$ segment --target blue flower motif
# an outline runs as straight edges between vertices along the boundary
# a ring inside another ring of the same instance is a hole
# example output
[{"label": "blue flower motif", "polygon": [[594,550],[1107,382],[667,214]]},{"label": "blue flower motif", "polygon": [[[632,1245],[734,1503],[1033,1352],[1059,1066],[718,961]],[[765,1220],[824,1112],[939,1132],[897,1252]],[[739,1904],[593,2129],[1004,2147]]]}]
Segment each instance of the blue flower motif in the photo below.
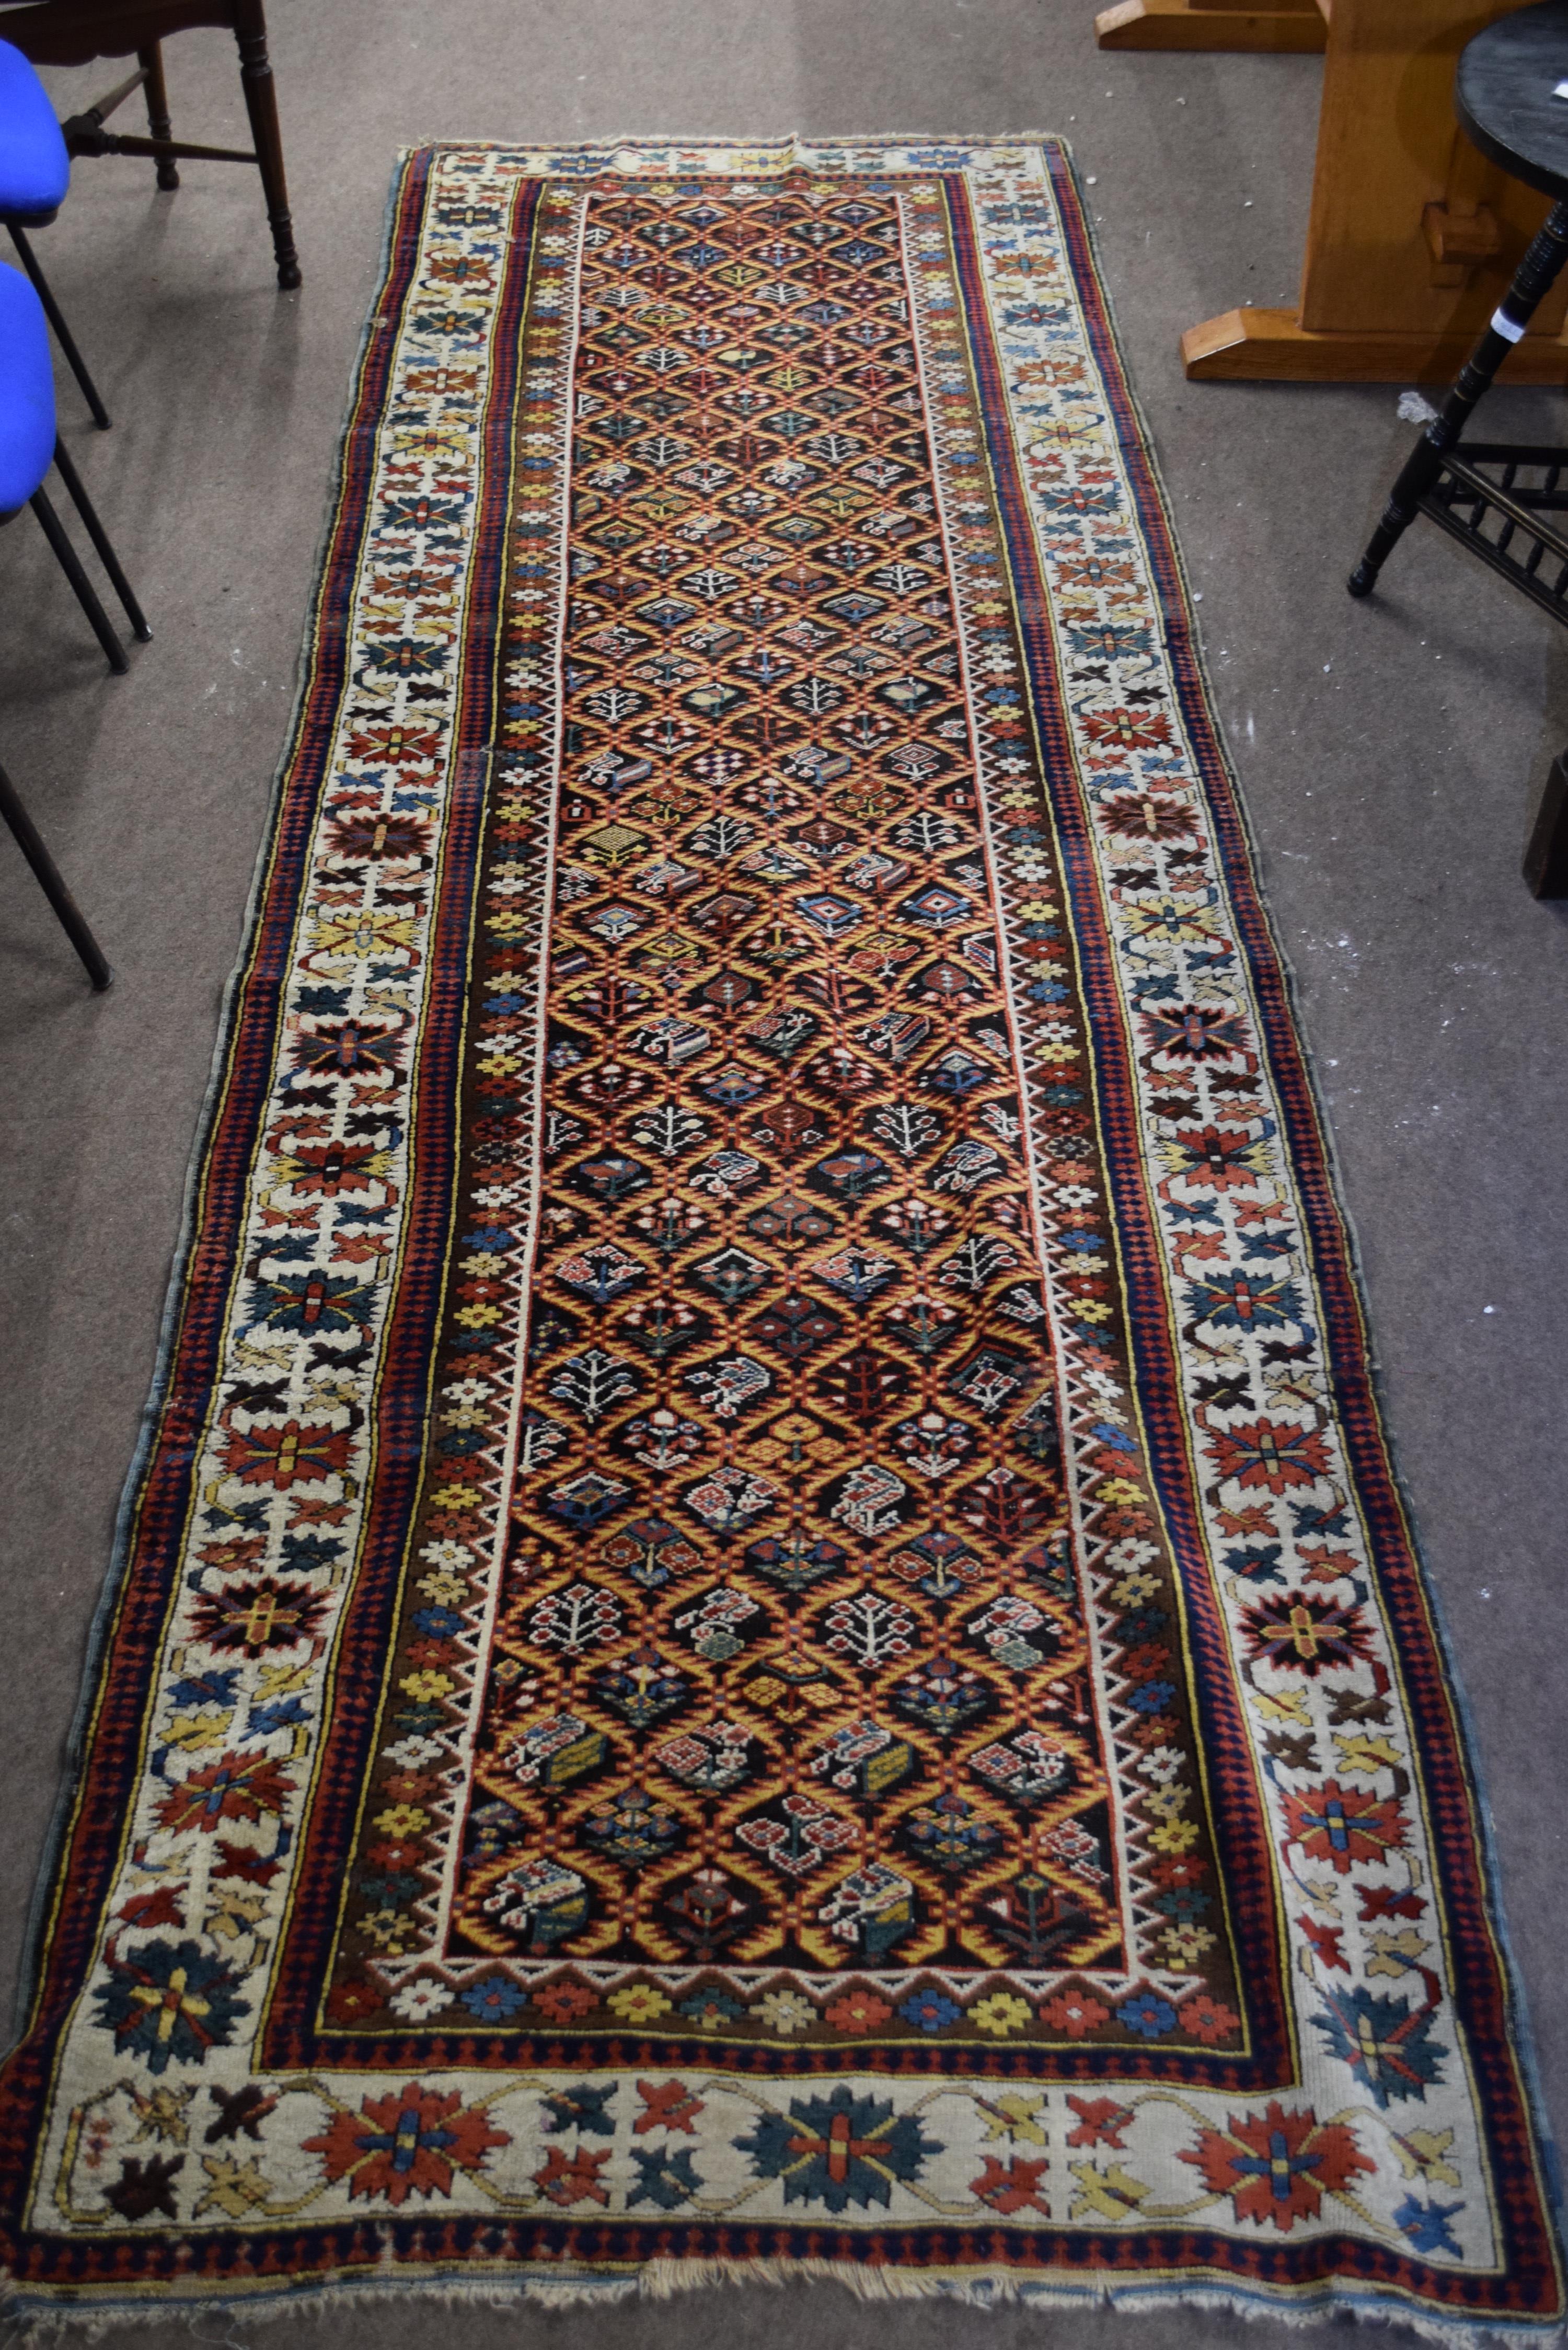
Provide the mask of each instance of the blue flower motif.
[{"label": "blue flower motif", "polygon": [[504,2022],[526,2002],[526,1994],[505,1976],[494,1975],[470,1985],[460,1993],[462,2002],[476,2019],[482,2022]]},{"label": "blue flower motif", "polygon": [[1177,2021],[1176,2010],[1166,2002],[1150,1993],[1124,2002],[1116,2012],[1117,2019],[1127,2028],[1149,2040],[1158,2039],[1174,2028]]},{"label": "blue flower motif", "polygon": [[545,2100],[551,2117],[544,2123],[545,2133],[553,2135],[576,2129],[583,2135],[613,2137],[616,2121],[611,2108],[617,2094],[617,2084],[597,2087],[585,2084],[571,2089],[549,2094]]},{"label": "blue flower motif", "polygon": [[744,2012],[742,2005],[727,1992],[717,1991],[703,1991],[691,1995],[680,2002],[679,2012],[698,2023],[712,2026],[733,2021]]},{"label": "blue flower motif", "polygon": [[109,1960],[112,1980],[97,1991],[99,2022],[113,2031],[118,2053],[140,2054],[154,2075],[163,2074],[171,2061],[202,2064],[209,2049],[229,2044],[236,2019],[250,2012],[248,2002],[237,1998],[234,1978],[226,1960],[206,1954],[195,1941],[146,1943],[128,1958]]},{"label": "blue flower motif", "polygon": [[845,2084],[830,2095],[791,2099],[789,2116],[769,2110],[761,2115],[752,2134],[733,2141],[737,2150],[750,2155],[756,2176],[784,2180],[784,2201],[822,2201],[833,2214],[850,2208],[889,2207],[891,2181],[909,2182],[918,2177],[927,2158],[943,2151],[941,2142],[925,2138],[918,2116],[895,2116],[892,2103],[857,2095]]},{"label": "blue flower motif", "polygon": [[943,1994],[927,1991],[910,1997],[897,2011],[908,2022],[928,2033],[940,2031],[958,2020],[961,2012],[958,2006]]},{"label": "blue flower motif", "polygon": [[1158,1897],[1154,1905],[1162,1914],[1179,1920],[1190,1920],[1201,1917],[1211,1905],[1211,1897],[1194,1887],[1185,1887],[1164,1892]]},{"label": "blue flower motif", "polygon": [[417,1610],[412,1619],[415,1628],[423,1634],[435,1638],[452,1637],[463,1630],[465,1618],[457,1611],[448,1607],[431,1607]]},{"label": "blue flower motif", "polygon": [[1170,1703],[1176,1693],[1173,1683],[1163,1680],[1147,1682],[1137,1690],[1129,1701],[1132,1709],[1149,1714],[1159,1713]]},{"label": "blue flower motif", "polygon": [[236,1702],[239,1670],[235,1668],[204,1672],[197,1676],[187,1676],[174,1685],[169,1692],[171,1705],[179,1710],[193,1710],[202,1705],[232,1706]]},{"label": "blue flower motif", "polygon": [[1280,1563],[1282,1551],[1278,1543],[1271,1544],[1255,1544],[1229,1551],[1222,1555],[1221,1565],[1226,1572],[1241,1576],[1257,1585],[1270,1584],[1282,1580],[1285,1573]]},{"label": "blue flower motif", "polygon": [[694,2168],[691,2152],[684,2148],[674,2150],[632,2148],[632,2159],[639,2165],[639,2177],[628,2196],[628,2208],[648,2201],[663,2210],[671,2210],[701,2190],[703,2183]]},{"label": "blue flower motif", "polygon": [[1445,2205],[1435,2202],[1424,2205],[1412,2194],[1393,2213],[1395,2222],[1419,2252],[1442,2252],[1458,2257],[1462,2249],[1449,2230],[1449,2221],[1465,2208],[1462,2200]]},{"label": "blue flower motif", "polygon": [[1343,2060],[1385,2110],[1392,2101],[1424,2098],[1428,2085],[1440,2080],[1440,2065],[1449,2050],[1431,2038],[1433,2019],[1430,2010],[1412,2010],[1409,1999],[1397,1995],[1380,1996],[1364,1987],[1324,1992],[1326,2012],[1311,2019],[1328,2043],[1332,2054]]}]

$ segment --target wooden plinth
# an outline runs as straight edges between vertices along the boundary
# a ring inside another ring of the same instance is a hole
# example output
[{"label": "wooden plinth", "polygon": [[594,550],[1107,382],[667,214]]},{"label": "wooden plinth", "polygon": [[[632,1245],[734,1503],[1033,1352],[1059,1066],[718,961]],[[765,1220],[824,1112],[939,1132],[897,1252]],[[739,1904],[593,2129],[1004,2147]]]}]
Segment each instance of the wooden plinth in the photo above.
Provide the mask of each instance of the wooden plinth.
[{"label": "wooden plinth", "polygon": [[[1474,340],[1474,332],[1459,335],[1392,329],[1314,330],[1303,328],[1296,312],[1275,308],[1234,308],[1186,331],[1180,343],[1186,376],[1196,380],[1369,382],[1447,384],[1457,374]],[[1568,384],[1568,343],[1551,334],[1527,335],[1510,353],[1501,371],[1501,380],[1521,385]]]},{"label": "wooden plinth", "polygon": [[1315,0],[1252,0],[1250,5],[1189,5],[1189,0],[1122,0],[1096,17],[1097,46],[1107,50],[1210,50],[1289,53],[1320,53],[1325,46],[1325,26]]}]

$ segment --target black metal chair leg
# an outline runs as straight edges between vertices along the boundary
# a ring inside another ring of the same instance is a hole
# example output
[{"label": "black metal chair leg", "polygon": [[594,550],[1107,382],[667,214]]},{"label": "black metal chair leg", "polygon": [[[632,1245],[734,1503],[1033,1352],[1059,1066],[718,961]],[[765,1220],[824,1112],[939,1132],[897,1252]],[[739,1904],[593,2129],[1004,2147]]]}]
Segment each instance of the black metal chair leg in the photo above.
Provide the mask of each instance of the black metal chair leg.
[{"label": "black metal chair leg", "polygon": [[4,770],[0,766],[0,816],[12,833],[86,969],[95,990],[101,992],[111,984],[112,972],[92,931],[82,916],[26,809]]},{"label": "black metal chair leg", "polygon": [[57,338],[85,398],[96,426],[102,430],[110,429],[111,420],[73,338],[25,234],[13,221],[7,224],[12,240],[41,301]]},{"label": "black metal chair leg", "polygon": [[129,660],[75,551],[42,487],[34,495],[30,502],[48,541],[105,652],[112,671],[120,675],[129,671]]},{"label": "black metal chair leg", "polygon": [[1366,552],[1346,583],[1351,595],[1361,598],[1371,592],[1382,566],[1438,480],[1445,454],[1456,444],[1477,402],[1491,384],[1504,358],[1525,330],[1538,305],[1549,292],[1568,256],[1568,203],[1559,202],[1528,247],[1502,304],[1477,342],[1436,418],[1426,430],[1401,471]]},{"label": "black metal chair leg", "polygon": [[54,455],[55,463],[130,623],[134,637],[140,641],[150,641],[152,632],[124,573],[107,534],[61,440],[57,439]]}]

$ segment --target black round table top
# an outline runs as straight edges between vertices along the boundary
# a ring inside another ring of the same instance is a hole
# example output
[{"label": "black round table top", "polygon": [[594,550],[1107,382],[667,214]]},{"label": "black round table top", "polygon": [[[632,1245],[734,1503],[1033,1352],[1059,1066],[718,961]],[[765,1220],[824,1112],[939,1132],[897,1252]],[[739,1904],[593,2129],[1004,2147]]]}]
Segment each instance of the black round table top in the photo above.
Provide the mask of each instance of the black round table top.
[{"label": "black round table top", "polygon": [[1455,84],[1455,106],[1461,126],[1475,145],[1512,176],[1558,199],[1568,197],[1568,0],[1540,0],[1540,4],[1502,16],[1470,40],[1461,55]]}]

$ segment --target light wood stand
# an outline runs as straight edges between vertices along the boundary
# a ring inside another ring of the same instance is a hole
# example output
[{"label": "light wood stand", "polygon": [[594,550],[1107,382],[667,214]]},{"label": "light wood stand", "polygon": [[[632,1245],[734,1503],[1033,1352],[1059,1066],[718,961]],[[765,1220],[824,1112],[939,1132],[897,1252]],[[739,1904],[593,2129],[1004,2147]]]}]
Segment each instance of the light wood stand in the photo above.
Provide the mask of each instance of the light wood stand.
[{"label": "light wood stand", "polygon": [[1109,50],[1164,49],[1306,53],[1323,51],[1326,30],[1318,0],[1120,0],[1096,16],[1096,31],[1098,47]]},{"label": "light wood stand", "polygon": [[[1186,374],[1195,380],[1439,382],[1451,379],[1507,287],[1517,262],[1545,214],[1548,202],[1485,161],[1457,129],[1451,99],[1458,54],[1474,34],[1523,0],[1331,0],[1315,167],[1300,301],[1295,308],[1231,309],[1189,330],[1181,341]],[[1568,383],[1568,344],[1562,338],[1567,283],[1544,303],[1502,369],[1503,380],[1536,384]],[[1144,8],[1173,6],[1175,0],[1137,0]]]}]

